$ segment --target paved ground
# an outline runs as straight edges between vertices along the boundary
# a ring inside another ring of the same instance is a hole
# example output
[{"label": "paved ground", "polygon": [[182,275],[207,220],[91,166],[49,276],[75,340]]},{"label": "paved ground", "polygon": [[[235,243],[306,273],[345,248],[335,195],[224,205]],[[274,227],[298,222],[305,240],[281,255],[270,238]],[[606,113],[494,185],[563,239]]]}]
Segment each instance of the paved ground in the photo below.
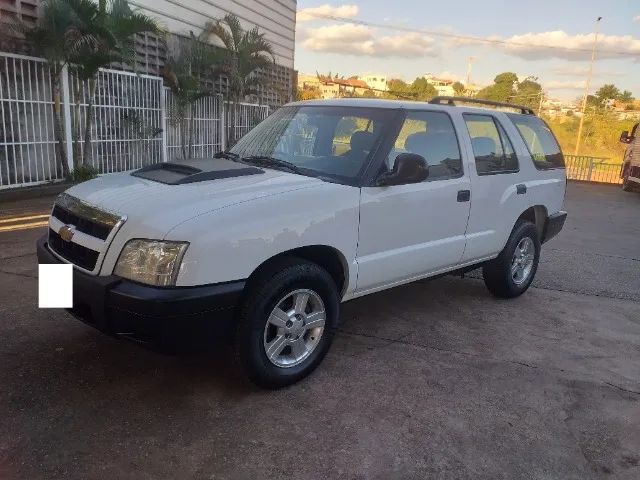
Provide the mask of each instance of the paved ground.
[{"label": "paved ground", "polygon": [[32,244],[44,228],[0,234],[0,478],[168,478],[245,479],[251,478],[338,479],[454,478],[459,479],[543,479],[640,478],[640,194],[628,194],[608,186],[570,185],[566,204],[570,216],[564,232],[546,246],[535,287],[517,300],[501,301],[491,298],[478,278],[448,278],[415,284],[350,302],[343,306],[343,328],[327,358],[312,377],[293,387],[275,392],[260,391],[243,382],[223,351],[215,356],[165,357],[104,336],[57,311],[41,311],[36,308],[36,263]]}]

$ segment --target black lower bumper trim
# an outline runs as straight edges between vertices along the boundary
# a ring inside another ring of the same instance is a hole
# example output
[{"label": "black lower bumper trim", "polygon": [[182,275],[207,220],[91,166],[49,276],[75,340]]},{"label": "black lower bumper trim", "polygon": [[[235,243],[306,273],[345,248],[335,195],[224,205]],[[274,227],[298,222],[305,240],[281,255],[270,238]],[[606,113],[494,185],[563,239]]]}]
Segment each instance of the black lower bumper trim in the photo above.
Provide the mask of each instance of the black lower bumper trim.
[{"label": "black lower bumper trim", "polygon": [[556,213],[549,216],[546,222],[542,241],[543,243],[547,241],[557,235],[562,229],[564,225],[567,215],[567,213],[563,211],[560,211]]},{"label": "black lower bumper trim", "polygon": [[[245,282],[241,281],[201,286],[161,288],[139,284],[114,275],[106,276],[95,276],[73,269],[73,297],[74,305],[70,313],[84,322],[106,333],[125,336],[136,340],[171,348],[178,345],[207,343],[216,339],[228,337],[231,331],[235,310],[243,291]],[[37,241],[37,254],[39,263],[48,264],[63,263],[49,250],[46,236]]]}]

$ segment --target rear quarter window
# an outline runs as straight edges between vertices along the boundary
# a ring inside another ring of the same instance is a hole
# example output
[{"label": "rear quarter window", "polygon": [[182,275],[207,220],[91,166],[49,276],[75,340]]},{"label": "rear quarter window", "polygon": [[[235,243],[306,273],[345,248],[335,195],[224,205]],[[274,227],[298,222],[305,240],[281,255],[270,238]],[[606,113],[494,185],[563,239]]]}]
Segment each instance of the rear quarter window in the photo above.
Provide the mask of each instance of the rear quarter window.
[{"label": "rear quarter window", "polygon": [[532,115],[512,114],[507,114],[516,127],[523,139],[533,160],[535,167],[540,170],[544,170],[565,167],[564,158],[559,145],[550,129],[544,121],[537,117]]}]

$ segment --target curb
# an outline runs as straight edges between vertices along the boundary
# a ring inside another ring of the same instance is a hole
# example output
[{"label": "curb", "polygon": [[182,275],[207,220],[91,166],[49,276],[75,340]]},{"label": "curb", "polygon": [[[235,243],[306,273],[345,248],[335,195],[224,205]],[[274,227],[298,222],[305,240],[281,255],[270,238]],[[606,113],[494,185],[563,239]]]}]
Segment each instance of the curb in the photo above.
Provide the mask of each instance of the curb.
[{"label": "curb", "polygon": [[7,202],[19,201],[41,197],[57,195],[72,186],[72,183],[63,182],[59,183],[28,187],[24,187],[8,190],[0,191],[0,204]]}]

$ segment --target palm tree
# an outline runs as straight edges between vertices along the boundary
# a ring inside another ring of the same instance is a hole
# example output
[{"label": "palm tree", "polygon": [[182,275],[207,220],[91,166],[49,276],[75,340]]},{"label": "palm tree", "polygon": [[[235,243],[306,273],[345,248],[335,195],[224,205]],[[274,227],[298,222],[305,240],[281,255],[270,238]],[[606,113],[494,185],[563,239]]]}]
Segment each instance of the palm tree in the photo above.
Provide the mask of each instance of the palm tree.
[{"label": "palm tree", "polygon": [[58,0],[67,4],[73,19],[71,26],[66,30],[66,37],[70,39],[73,47],[70,53],[70,61],[76,65],[79,79],[88,83],[88,102],[84,130],[84,141],[82,158],[75,158],[76,165],[89,162],[91,155],[91,130],[93,122],[93,106],[96,87],[96,79],[99,69],[117,62],[132,65],[135,59],[134,40],[135,35],[141,33],[162,34],[161,30],[156,21],[145,15],[132,11],[127,0],[99,0],[97,4],[91,0]]},{"label": "palm tree", "polygon": [[[260,81],[258,77],[258,71],[266,68],[275,61],[273,50],[271,45],[257,27],[247,30],[243,29],[238,18],[232,14],[227,14],[223,19],[212,22],[207,22],[201,36],[202,40],[207,41],[212,38],[217,39],[223,44],[224,48],[220,52],[218,73],[224,74],[228,79],[229,84],[228,89],[231,102],[231,124],[235,126],[235,116],[238,105],[248,94],[255,93]],[[234,128],[229,128],[228,133],[228,139],[227,143],[230,147],[236,141]]]},{"label": "palm tree", "polygon": [[181,43],[175,56],[170,56],[162,72],[166,82],[172,93],[174,101],[170,109],[170,121],[179,128],[182,153],[182,158],[193,158],[193,149],[194,117],[192,112],[193,106],[197,101],[211,94],[209,90],[203,88],[203,77],[207,69],[216,62],[217,54],[213,47],[200,41],[192,34],[187,43]]},{"label": "palm tree", "polygon": [[61,104],[61,93],[62,73],[70,61],[70,52],[74,49],[73,40],[66,35],[72,25],[73,19],[69,6],[64,0],[50,0],[43,3],[41,15],[34,27],[19,22],[15,29],[21,34],[33,45],[40,55],[47,59],[50,70],[52,87],[52,97],[54,112],[54,118],[53,125],[55,142],[56,160],[58,171],[65,177],[69,177],[69,170],[66,160],[66,150],[64,140],[64,130],[62,125]]}]

